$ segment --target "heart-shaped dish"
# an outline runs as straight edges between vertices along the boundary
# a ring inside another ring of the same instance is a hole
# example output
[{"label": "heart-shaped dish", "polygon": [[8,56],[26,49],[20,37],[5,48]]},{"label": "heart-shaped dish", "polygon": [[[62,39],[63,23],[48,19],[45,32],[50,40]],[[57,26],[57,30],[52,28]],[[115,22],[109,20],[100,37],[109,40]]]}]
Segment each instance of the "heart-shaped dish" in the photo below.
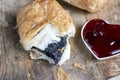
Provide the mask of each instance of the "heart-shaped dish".
[{"label": "heart-shaped dish", "polygon": [[84,25],[81,31],[81,36],[83,41],[87,47],[94,56],[96,58],[99,60],[102,60],[114,57],[120,55],[120,25],[114,24],[110,24],[106,21],[101,19],[94,19],[90,21],[89,21],[86,23]]}]

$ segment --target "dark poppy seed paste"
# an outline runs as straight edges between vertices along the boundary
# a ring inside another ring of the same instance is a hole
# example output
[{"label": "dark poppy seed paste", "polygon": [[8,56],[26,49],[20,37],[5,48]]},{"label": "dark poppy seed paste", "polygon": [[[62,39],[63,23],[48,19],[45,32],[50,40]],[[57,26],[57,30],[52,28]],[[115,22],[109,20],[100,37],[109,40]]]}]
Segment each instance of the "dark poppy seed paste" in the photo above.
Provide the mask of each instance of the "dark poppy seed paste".
[{"label": "dark poppy seed paste", "polygon": [[62,53],[60,50],[65,47],[67,43],[66,38],[67,37],[59,37],[61,38],[60,42],[52,43],[48,44],[48,45],[47,49],[46,47],[44,51],[36,47],[33,47],[33,49],[35,49],[43,53],[47,56],[51,58],[55,61],[56,65],[61,59]]}]

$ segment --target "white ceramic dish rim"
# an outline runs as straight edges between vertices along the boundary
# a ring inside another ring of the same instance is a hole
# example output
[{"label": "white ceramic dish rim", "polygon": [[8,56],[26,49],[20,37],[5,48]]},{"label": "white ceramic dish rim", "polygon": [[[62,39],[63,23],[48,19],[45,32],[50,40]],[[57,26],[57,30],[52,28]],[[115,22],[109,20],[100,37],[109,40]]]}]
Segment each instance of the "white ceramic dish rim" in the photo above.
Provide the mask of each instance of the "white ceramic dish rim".
[{"label": "white ceramic dish rim", "polygon": [[[83,26],[81,30],[81,34],[82,40],[83,41],[85,45],[89,50],[92,54],[97,60],[103,60],[115,57],[119,55],[120,55],[120,53],[119,53],[115,55],[110,56],[101,58],[95,55],[95,54],[88,44],[86,42],[84,39],[83,35],[83,31],[85,27],[87,24],[88,23],[91,21],[91,20],[87,22],[86,22]],[[109,24],[109,21],[108,23],[105,19],[104,21]],[[102,19],[101,18],[101,20],[102,20]]]}]

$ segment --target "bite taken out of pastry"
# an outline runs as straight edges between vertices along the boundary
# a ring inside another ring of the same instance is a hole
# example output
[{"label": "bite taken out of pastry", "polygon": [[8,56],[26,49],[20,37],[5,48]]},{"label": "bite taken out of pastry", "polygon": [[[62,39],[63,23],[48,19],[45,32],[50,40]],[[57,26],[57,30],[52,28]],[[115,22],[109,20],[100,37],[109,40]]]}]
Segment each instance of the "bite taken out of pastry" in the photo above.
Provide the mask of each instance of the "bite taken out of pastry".
[{"label": "bite taken out of pastry", "polygon": [[62,0],[72,5],[82,9],[85,10],[86,10],[93,13],[98,11],[102,9],[108,2],[110,0]]},{"label": "bite taken out of pastry", "polygon": [[36,0],[32,2],[31,2],[18,11],[17,16],[17,23],[18,31],[20,38],[20,43],[21,43],[25,50],[30,51],[30,57],[33,59],[42,59],[47,60],[50,62],[48,63],[62,65],[64,62],[70,58],[70,45],[68,40],[69,38],[74,36],[75,34],[75,27],[73,23],[72,19],[69,14],[69,13],[65,11],[59,3],[55,0]]}]

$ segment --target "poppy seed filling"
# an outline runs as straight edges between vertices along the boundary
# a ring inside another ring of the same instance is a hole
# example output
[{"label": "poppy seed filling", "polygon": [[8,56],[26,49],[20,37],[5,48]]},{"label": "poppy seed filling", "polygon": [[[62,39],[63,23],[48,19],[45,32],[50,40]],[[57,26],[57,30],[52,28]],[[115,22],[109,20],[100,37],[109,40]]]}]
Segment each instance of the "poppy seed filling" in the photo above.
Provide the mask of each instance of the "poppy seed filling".
[{"label": "poppy seed filling", "polygon": [[37,50],[43,53],[47,56],[51,58],[55,61],[56,64],[60,61],[62,56],[62,52],[63,52],[66,45],[67,44],[66,37],[60,37],[61,40],[58,42],[56,42],[48,44],[48,47],[44,49],[46,50],[42,50],[36,47],[32,47],[32,48]]}]

